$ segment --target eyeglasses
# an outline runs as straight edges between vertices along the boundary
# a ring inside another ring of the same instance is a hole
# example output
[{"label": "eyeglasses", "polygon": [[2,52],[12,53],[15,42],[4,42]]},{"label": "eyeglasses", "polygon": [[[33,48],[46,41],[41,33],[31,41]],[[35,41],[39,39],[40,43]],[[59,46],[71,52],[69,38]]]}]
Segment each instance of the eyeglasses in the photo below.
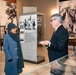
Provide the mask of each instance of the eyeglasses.
[{"label": "eyeglasses", "polygon": [[53,19],[49,21],[53,22],[51,21],[55,20],[57,19],[55,19]]}]

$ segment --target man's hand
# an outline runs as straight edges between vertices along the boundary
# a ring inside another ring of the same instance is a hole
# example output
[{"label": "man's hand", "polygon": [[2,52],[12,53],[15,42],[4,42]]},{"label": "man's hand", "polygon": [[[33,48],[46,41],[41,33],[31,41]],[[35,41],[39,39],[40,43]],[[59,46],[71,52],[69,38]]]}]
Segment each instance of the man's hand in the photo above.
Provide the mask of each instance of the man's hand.
[{"label": "man's hand", "polygon": [[55,70],[60,68],[61,65],[56,61],[52,63],[51,66],[54,71],[55,68]]},{"label": "man's hand", "polygon": [[42,41],[38,43],[44,46],[48,45],[50,42],[46,40],[44,41]]}]

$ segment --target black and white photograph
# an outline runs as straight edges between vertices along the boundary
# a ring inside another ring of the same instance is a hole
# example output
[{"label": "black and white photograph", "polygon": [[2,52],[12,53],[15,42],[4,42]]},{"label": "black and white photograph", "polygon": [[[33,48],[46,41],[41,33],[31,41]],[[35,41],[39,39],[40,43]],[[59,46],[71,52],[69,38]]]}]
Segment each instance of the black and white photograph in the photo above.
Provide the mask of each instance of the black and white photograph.
[{"label": "black and white photograph", "polygon": [[64,27],[68,30],[69,34],[69,36],[75,36],[76,34],[76,0],[72,0],[68,1],[63,1],[59,2],[59,13],[62,15],[63,19],[63,23]]},{"label": "black and white photograph", "polygon": [[24,17],[23,15],[19,22],[19,25],[20,29],[31,30],[36,30],[37,29],[36,25],[37,27],[37,22],[36,15],[25,15]]}]

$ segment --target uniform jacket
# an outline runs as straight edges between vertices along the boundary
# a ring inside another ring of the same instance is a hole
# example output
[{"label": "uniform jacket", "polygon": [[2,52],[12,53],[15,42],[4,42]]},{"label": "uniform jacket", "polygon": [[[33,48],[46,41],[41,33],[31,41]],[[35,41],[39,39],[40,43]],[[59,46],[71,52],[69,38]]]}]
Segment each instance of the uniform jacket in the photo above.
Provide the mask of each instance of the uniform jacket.
[{"label": "uniform jacket", "polygon": [[67,31],[63,26],[62,24],[61,26],[59,26],[57,30],[54,32],[50,41],[51,43],[49,47],[48,48],[48,52],[49,60],[50,62],[55,60],[59,58],[68,54],[68,32]]}]

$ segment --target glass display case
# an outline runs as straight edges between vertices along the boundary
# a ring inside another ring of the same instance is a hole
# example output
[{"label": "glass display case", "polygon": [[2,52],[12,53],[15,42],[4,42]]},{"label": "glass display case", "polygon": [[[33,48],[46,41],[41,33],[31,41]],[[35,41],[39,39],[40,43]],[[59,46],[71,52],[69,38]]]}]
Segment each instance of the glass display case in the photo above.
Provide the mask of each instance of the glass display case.
[{"label": "glass display case", "polygon": [[[76,52],[74,52],[68,55],[64,56],[52,62],[46,64],[41,66],[41,67],[39,67],[29,72],[24,74],[24,75],[55,75],[50,73],[51,70],[51,64],[56,62],[55,61],[57,61],[60,62],[61,65],[62,65],[62,68],[59,69],[63,71],[63,74],[60,75],[76,75]],[[65,60],[67,60],[65,61]],[[64,63],[65,62],[65,63]]]},{"label": "glass display case", "polygon": [[44,34],[45,32],[45,15],[42,13],[36,12],[32,12],[34,13],[29,13],[21,14],[19,17],[19,21],[20,35],[20,39],[23,55],[23,57],[25,61],[35,63],[39,63],[45,61],[45,60],[44,56],[39,56],[38,53],[38,46],[39,46],[38,42],[42,40],[44,40],[45,36]]}]

